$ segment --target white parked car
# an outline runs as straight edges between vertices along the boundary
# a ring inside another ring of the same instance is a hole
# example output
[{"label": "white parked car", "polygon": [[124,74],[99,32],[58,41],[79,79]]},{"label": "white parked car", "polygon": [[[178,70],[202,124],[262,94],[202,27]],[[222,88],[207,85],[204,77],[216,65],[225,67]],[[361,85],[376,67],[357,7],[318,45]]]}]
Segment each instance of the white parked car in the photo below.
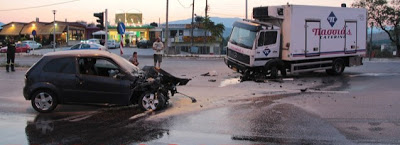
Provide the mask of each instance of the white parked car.
[{"label": "white parked car", "polygon": [[90,49],[101,50],[107,51],[108,49],[105,47],[99,44],[93,43],[81,43],[77,44],[71,47],[69,50],[86,50]]},{"label": "white parked car", "polygon": [[112,49],[110,48],[116,48],[120,47],[120,45],[118,41],[114,40],[108,40],[107,42],[108,48]]},{"label": "white parked car", "polygon": [[42,47],[42,44],[36,42],[31,40],[26,40],[21,42],[24,44],[26,44],[32,49],[37,49]]},{"label": "white parked car", "polygon": [[100,44],[100,40],[98,39],[89,39],[88,38],[87,43],[93,43]]}]

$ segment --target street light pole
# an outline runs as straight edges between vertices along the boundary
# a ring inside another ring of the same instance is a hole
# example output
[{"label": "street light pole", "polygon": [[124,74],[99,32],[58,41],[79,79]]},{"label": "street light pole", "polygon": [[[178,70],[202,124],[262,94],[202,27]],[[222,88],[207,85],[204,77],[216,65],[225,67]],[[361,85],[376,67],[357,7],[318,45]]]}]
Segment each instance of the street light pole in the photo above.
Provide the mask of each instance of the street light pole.
[{"label": "street light pole", "polygon": [[53,34],[53,51],[55,52],[56,41],[55,30],[56,32],[56,27],[55,18],[56,10],[53,10],[54,17],[53,22],[54,27]]},{"label": "street light pole", "polygon": [[245,15],[245,19],[248,19],[248,0],[246,0],[245,7],[245,12],[246,10]]},{"label": "street light pole", "polygon": [[194,37],[193,33],[194,29],[194,4],[195,0],[193,0],[192,7],[192,17],[191,28],[192,26],[191,31],[191,47],[193,47],[193,43],[194,39],[193,37]]},{"label": "street light pole", "polygon": [[168,10],[169,0],[167,0],[166,3],[166,22],[165,37],[165,43],[167,55],[169,52],[169,39],[168,41],[169,37],[169,35],[168,31],[169,33],[168,24]]}]

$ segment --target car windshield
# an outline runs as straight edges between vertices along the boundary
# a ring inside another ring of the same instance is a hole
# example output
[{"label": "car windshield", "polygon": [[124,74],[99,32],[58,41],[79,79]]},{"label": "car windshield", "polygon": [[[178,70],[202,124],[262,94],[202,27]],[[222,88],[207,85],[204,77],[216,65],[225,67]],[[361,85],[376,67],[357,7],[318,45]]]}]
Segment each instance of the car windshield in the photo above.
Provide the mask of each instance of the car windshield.
[{"label": "car windshield", "polygon": [[115,61],[121,65],[121,67],[125,68],[130,72],[134,74],[138,72],[139,72],[140,69],[136,66],[132,64],[132,63],[125,59],[115,54],[110,54],[116,56],[115,59],[116,57]]},{"label": "car windshield", "polygon": [[229,42],[235,45],[237,45],[248,49],[252,49],[254,42],[254,41],[256,37],[256,32],[251,31],[243,28],[238,27],[234,27],[232,32],[230,38]]}]

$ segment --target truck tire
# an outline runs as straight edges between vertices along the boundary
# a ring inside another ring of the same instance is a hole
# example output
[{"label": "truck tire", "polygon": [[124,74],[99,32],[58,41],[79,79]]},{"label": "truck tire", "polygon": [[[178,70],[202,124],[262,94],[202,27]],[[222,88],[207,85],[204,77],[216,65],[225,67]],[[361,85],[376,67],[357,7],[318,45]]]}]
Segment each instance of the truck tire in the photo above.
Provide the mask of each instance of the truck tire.
[{"label": "truck tire", "polygon": [[336,59],[335,59],[332,64],[332,69],[327,69],[326,72],[327,74],[332,75],[338,75],[342,74],[345,68],[344,60],[340,58]]},{"label": "truck tire", "polygon": [[278,77],[278,71],[279,71],[278,67],[278,63],[274,62],[270,62],[272,63],[267,63],[264,69],[265,69],[265,72],[263,73],[267,73],[266,74],[269,78],[274,79]]}]

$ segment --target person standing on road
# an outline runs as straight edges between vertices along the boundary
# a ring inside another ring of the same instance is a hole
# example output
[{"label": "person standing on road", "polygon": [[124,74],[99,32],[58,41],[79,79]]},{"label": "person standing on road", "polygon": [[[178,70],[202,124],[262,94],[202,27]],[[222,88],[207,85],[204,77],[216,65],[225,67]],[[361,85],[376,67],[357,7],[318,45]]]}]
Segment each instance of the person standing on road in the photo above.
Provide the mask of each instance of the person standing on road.
[{"label": "person standing on road", "polygon": [[[157,38],[155,42],[153,43],[154,57],[154,66],[156,69],[160,69],[161,65],[163,52],[164,46],[162,42],[161,43],[160,38]],[[158,66],[157,64],[158,61]]]},{"label": "person standing on road", "polygon": [[9,68],[11,65],[11,71],[15,72],[13,71],[15,71],[14,66],[15,55],[15,51],[16,51],[14,38],[10,37],[8,42],[7,45],[8,49],[7,47],[7,58],[6,71],[9,72]]},{"label": "person standing on road", "polygon": [[139,64],[137,54],[137,52],[133,52],[133,55],[129,58],[129,62],[130,62],[136,66],[140,65]]}]

